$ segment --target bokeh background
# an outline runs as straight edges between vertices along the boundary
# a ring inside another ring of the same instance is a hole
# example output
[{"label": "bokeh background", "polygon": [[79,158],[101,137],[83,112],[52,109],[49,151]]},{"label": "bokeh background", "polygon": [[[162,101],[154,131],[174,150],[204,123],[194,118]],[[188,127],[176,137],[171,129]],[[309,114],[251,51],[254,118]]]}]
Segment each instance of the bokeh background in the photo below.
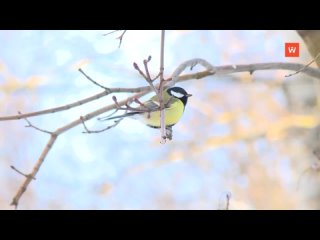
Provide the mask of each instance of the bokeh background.
[{"label": "bokeh background", "polygon": [[[19,209],[226,209],[226,194],[231,196],[229,209],[318,209],[320,194],[319,188],[318,161],[312,152],[317,142],[318,113],[320,104],[319,81],[300,73],[286,79],[287,70],[271,70],[220,76],[212,76],[179,84],[193,95],[179,124],[174,127],[174,140],[165,144],[160,144],[160,131],[146,127],[136,120],[126,119],[115,128],[99,134],[83,134],[83,127],[79,126],[60,136],[47,157],[38,174],[20,201]],[[83,77],[76,69],[80,67],[91,77],[106,87],[131,87],[146,86],[145,82],[132,67],[133,61],[139,64],[151,54],[152,58],[150,65],[151,73],[157,75],[159,68],[160,31],[126,31],[120,49],[117,38],[121,32],[103,36],[110,30],[100,31],[0,31],[0,116],[11,115],[20,111],[24,113],[64,105],[101,92],[99,88]],[[166,31],[165,54],[165,76],[169,76],[181,62],[194,58],[203,58],[215,65],[244,64],[267,62],[292,62],[307,63],[312,59],[302,40],[295,31]],[[29,173],[50,136],[26,127],[25,120],[0,122],[0,209],[13,209],[9,205],[24,178],[10,169],[10,165]],[[94,110],[111,103],[111,95],[90,103],[70,110],[28,119],[36,126],[49,130],[54,130]],[[284,42],[300,42],[300,58],[284,58]],[[86,123],[91,130],[98,130],[110,124],[94,119]],[[117,99],[124,99],[131,94],[118,94]],[[204,70],[198,65],[192,72]]]}]

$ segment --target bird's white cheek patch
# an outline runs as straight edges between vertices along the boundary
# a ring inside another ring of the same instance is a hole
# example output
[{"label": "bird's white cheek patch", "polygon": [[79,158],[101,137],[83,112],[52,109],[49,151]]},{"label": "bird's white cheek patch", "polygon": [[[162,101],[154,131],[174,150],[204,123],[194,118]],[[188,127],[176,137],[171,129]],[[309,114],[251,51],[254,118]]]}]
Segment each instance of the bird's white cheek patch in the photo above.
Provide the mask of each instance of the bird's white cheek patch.
[{"label": "bird's white cheek patch", "polygon": [[172,95],[178,98],[182,98],[184,95],[181,93],[172,91],[172,93],[171,91]]}]

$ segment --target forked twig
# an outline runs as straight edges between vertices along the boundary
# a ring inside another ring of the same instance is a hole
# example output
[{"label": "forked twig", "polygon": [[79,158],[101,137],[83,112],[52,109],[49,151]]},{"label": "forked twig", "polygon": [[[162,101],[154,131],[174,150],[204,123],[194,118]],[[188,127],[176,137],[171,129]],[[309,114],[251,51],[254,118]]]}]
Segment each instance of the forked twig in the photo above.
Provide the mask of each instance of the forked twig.
[{"label": "forked twig", "polygon": [[[35,126],[26,118],[23,119],[29,124],[24,127],[30,127],[35,129],[41,132],[49,134],[52,134],[52,132],[42,129],[39,128]],[[21,113],[19,110],[18,113],[19,114],[21,115]]]},{"label": "forked twig", "polygon": [[[123,30],[123,33],[118,37],[116,38],[119,39],[119,44],[118,48],[120,48],[124,34],[128,31],[127,30]],[[106,34],[103,34],[103,36],[105,36],[109,35],[118,31],[121,31],[119,30],[116,30],[112,31]]]}]

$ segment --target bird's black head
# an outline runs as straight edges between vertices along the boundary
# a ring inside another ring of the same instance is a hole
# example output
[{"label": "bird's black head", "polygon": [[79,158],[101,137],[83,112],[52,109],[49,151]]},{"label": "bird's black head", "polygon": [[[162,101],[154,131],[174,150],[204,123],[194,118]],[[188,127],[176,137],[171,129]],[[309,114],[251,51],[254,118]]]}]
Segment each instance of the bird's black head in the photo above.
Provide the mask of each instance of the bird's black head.
[{"label": "bird's black head", "polygon": [[190,96],[192,96],[192,95],[187,93],[183,88],[179,87],[173,87],[168,89],[167,90],[167,91],[169,95],[180,99],[183,103],[185,106],[187,103],[187,101]]}]

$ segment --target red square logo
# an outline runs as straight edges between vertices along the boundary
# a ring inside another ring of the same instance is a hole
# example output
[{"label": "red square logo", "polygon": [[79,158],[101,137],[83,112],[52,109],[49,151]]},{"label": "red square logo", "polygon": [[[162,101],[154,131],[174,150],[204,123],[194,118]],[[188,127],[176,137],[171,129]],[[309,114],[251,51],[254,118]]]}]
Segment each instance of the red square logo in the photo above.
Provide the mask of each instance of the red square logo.
[{"label": "red square logo", "polygon": [[299,43],[285,43],[285,57],[299,57]]}]

